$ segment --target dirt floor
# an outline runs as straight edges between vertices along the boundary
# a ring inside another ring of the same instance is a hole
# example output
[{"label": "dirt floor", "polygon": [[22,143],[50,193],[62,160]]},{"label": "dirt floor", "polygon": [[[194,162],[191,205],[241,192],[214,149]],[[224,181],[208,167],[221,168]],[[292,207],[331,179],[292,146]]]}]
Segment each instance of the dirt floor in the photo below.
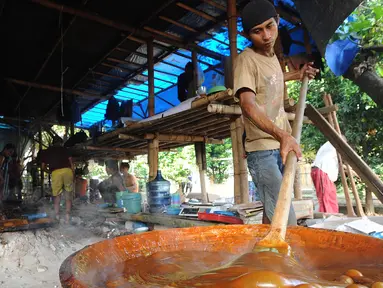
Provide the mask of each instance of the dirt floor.
[{"label": "dirt floor", "polygon": [[17,288],[26,287],[31,288],[52,287],[61,287],[58,270],[61,264],[67,257],[85,246],[89,245],[104,239],[95,235],[91,231],[79,228],[79,226],[70,226],[68,227],[61,226],[54,228],[41,229],[32,231],[4,233],[0,235],[0,287],[7,288]]}]

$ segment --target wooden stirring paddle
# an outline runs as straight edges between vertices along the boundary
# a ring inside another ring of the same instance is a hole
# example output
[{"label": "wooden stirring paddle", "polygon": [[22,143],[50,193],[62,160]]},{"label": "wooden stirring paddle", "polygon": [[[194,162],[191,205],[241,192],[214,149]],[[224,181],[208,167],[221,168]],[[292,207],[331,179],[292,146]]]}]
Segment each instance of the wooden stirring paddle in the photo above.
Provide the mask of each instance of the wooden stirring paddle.
[{"label": "wooden stirring paddle", "polygon": [[[297,159],[296,153],[292,151],[288,154],[285,167],[275,211],[272,220],[270,232],[260,241],[254,247],[253,251],[256,252],[271,250],[276,250],[280,253],[290,255],[291,249],[287,242],[285,240],[288,216],[291,203],[295,173],[296,173]],[[298,143],[300,143],[303,121],[308,85],[308,78],[306,75],[302,82],[299,99],[297,106],[294,123],[293,121],[292,135]]]}]

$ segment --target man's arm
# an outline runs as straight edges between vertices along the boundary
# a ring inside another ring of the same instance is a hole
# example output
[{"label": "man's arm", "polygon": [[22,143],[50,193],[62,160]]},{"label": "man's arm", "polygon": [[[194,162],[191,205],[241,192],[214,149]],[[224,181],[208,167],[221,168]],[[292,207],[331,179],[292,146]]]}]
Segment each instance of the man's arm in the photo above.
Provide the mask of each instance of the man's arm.
[{"label": "man's arm", "polygon": [[282,159],[283,165],[286,162],[287,156],[290,151],[294,151],[299,159],[302,157],[302,154],[299,146],[294,137],[274,124],[258,106],[255,101],[256,96],[254,92],[249,89],[242,89],[237,93],[239,93],[240,103],[244,116],[248,118],[255,125],[260,129],[268,134],[272,135],[276,140],[280,142],[280,151]]},{"label": "man's arm", "polygon": [[308,62],[310,63],[307,63],[299,70],[289,72],[285,72],[284,75],[284,81],[286,82],[296,80],[303,80],[303,78],[305,75],[305,74],[309,77],[309,81],[310,80],[314,79],[319,70],[312,66],[315,63],[311,62]]}]

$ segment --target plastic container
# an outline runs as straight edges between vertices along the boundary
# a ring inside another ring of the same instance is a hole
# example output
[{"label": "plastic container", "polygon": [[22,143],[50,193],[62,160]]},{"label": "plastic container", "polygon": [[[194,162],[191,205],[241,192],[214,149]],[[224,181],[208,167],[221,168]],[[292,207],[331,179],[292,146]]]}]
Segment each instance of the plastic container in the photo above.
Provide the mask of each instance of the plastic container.
[{"label": "plastic container", "polygon": [[21,216],[28,218],[28,220],[33,220],[42,218],[46,218],[47,216],[47,214],[45,213],[38,213],[36,214],[24,214]]},{"label": "plastic container", "polygon": [[87,191],[88,184],[87,180],[82,178],[76,177],[76,184],[75,189],[77,197],[82,198],[80,199],[87,198],[88,198]]},{"label": "plastic container", "polygon": [[163,178],[160,170],[158,170],[157,175],[155,179],[147,183],[148,200],[149,208],[150,213],[161,213],[165,211],[167,207],[171,205],[170,186],[170,182]]},{"label": "plastic container", "polygon": [[170,215],[179,215],[179,214],[181,210],[180,208],[168,207],[166,211],[167,214]]},{"label": "plastic container", "polygon": [[122,202],[123,207],[126,208],[127,212],[127,213],[134,214],[141,212],[141,194],[139,193],[130,193],[123,196]]},{"label": "plastic container", "polygon": [[181,202],[180,198],[180,194],[178,193],[174,193],[172,194],[171,195],[171,206],[174,207],[179,207],[181,203],[179,202]]}]

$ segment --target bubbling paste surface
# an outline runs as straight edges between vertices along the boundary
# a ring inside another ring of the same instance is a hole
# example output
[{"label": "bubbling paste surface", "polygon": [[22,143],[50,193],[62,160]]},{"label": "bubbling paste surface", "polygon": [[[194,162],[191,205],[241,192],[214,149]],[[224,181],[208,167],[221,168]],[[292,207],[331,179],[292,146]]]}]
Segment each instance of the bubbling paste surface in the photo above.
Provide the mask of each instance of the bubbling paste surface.
[{"label": "bubbling paste surface", "polygon": [[[161,287],[183,287],[216,288],[220,287],[237,288],[249,288],[258,287],[262,288],[281,287],[346,287],[351,284],[355,287],[374,287],[378,281],[383,281],[383,266],[368,266],[354,267],[352,263],[338,267],[331,266],[318,268],[312,267],[305,256],[303,262],[292,257],[270,252],[247,253],[239,256],[223,252],[189,251],[181,251],[179,252],[158,252],[146,257],[141,257],[124,262],[118,273],[112,270],[103,272],[105,281],[101,287],[150,287],[154,288]],[[354,271],[349,276],[348,270],[353,268],[362,274],[360,275]],[[342,257],[340,252],[338,256],[332,253],[327,257]],[[367,286],[354,286],[363,284]]]}]

